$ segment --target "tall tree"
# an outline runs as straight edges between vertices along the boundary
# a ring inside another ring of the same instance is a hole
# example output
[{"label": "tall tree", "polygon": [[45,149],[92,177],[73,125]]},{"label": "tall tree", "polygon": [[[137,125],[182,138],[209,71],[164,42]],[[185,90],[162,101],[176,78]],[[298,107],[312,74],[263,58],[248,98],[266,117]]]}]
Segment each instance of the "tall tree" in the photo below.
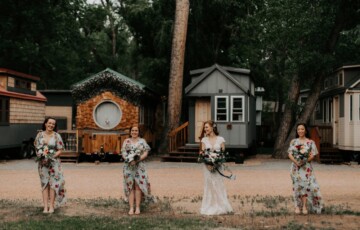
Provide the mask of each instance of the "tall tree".
[{"label": "tall tree", "polygon": [[[312,23],[305,21],[308,28],[306,29],[308,38],[305,37],[299,41],[299,47],[301,50],[294,49],[297,56],[295,64],[297,72],[292,76],[292,82],[295,83],[290,85],[288,96],[288,102],[285,106],[282,123],[281,123],[275,144],[275,149],[273,156],[277,158],[285,158],[287,155],[286,150],[291,139],[294,138],[293,133],[295,133],[295,125],[293,121],[298,117],[297,122],[307,122],[315,106],[321,90],[321,85],[324,79],[329,73],[334,66],[336,58],[336,53],[334,53],[337,43],[342,31],[349,27],[355,27],[354,18],[359,18],[359,2],[355,1],[341,0],[329,5],[328,2],[318,1],[311,5],[313,12],[322,13],[320,17],[312,19]],[[312,84],[311,92],[307,100],[303,111],[295,117],[295,113],[292,108],[296,107],[298,103],[298,99],[300,88],[298,82],[300,81],[299,76]],[[321,34],[318,32],[322,30]]]},{"label": "tall tree", "polygon": [[174,25],[172,45],[171,58],[171,62],[169,82],[168,106],[167,117],[167,130],[170,131],[177,127],[179,125],[182,108],[183,80],[184,62],[187,30],[189,10],[189,0],[176,0],[175,21]]},{"label": "tall tree", "polygon": [[[298,119],[297,118],[297,123],[305,123],[309,120],[312,113],[315,107],[321,91],[321,86],[325,78],[329,73],[334,65],[333,60],[335,60],[336,56],[334,53],[337,44],[342,31],[346,30],[346,29],[355,27],[359,25],[360,13],[359,11],[360,7],[360,1],[352,1],[342,0],[335,5],[336,16],[329,31],[326,39],[322,45],[322,49],[318,51],[322,56],[326,63],[323,64],[323,69],[315,72],[312,76],[314,80],[311,89],[310,94],[308,97],[303,110]],[[291,135],[287,135],[279,140],[281,144],[277,143],[276,147],[274,154],[275,157],[283,158],[287,156],[286,150],[288,147],[291,139],[295,137]],[[292,125],[290,129],[290,134],[295,133],[296,125]],[[299,93],[299,87],[291,87],[290,90],[295,90],[294,92]],[[297,103],[297,97],[295,102],[294,100],[293,103]]]}]

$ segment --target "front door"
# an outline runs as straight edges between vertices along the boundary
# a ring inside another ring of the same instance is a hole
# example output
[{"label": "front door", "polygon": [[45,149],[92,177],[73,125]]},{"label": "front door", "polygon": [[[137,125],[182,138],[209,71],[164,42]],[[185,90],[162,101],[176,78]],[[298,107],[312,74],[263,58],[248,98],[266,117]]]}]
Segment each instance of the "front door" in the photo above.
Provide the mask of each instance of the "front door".
[{"label": "front door", "polygon": [[204,122],[211,119],[211,103],[210,98],[197,98],[195,104],[195,142],[200,142],[199,138],[201,134],[203,126],[203,122]]}]

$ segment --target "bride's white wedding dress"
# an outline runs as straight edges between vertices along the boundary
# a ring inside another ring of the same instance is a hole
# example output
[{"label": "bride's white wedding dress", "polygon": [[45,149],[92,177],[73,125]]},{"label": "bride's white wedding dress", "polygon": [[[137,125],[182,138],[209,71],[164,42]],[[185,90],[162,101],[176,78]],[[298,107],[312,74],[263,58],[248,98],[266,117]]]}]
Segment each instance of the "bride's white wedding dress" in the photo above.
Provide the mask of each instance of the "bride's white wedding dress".
[{"label": "bride's white wedding dress", "polygon": [[[232,212],[233,210],[228,200],[227,195],[226,189],[224,184],[223,177],[217,172],[211,173],[207,168],[204,163],[203,169],[204,173],[204,191],[200,213],[204,215],[213,215],[226,214]],[[212,146],[208,138],[209,137],[205,137],[200,141],[204,144],[206,149],[219,150],[221,149],[221,144],[225,141],[223,137],[217,136],[216,143]]]}]

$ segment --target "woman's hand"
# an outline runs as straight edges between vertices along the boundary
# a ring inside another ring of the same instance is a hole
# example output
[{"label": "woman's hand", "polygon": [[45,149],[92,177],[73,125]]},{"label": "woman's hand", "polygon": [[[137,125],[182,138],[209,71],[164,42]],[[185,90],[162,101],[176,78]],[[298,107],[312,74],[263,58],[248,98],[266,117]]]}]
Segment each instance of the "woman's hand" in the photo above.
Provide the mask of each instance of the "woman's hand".
[{"label": "woman's hand", "polygon": [[299,167],[300,167],[304,165],[306,163],[302,160],[298,161],[300,162],[296,161],[295,164]]}]

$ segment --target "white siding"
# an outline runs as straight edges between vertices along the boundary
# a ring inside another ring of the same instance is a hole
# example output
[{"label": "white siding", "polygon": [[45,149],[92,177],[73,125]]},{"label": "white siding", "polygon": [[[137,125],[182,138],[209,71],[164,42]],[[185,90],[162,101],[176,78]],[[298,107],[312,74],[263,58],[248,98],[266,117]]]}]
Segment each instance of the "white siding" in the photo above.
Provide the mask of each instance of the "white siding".
[{"label": "white siding", "polygon": [[353,100],[352,120],[350,120],[350,94],[345,94],[344,118],[340,118],[339,127],[339,149],[345,150],[349,150],[360,151],[360,131],[359,108],[359,93],[354,93],[352,98]]}]

